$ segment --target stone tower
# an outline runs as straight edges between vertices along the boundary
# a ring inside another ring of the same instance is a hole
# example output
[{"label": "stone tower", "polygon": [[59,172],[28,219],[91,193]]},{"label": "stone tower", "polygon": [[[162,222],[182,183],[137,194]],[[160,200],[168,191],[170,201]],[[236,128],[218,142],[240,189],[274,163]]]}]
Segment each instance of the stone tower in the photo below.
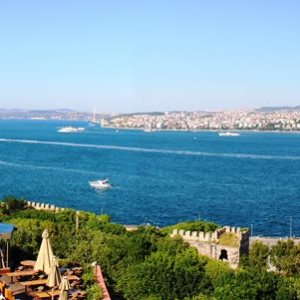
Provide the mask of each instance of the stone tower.
[{"label": "stone tower", "polygon": [[196,248],[200,254],[208,256],[213,259],[227,261],[232,268],[237,268],[238,264],[241,254],[248,254],[249,250],[249,233],[248,229],[243,229],[242,231],[240,227],[234,227],[226,226],[213,232],[209,232],[195,231],[173,230],[171,236],[175,236],[178,235],[182,237],[184,241],[188,242],[192,246]]}]

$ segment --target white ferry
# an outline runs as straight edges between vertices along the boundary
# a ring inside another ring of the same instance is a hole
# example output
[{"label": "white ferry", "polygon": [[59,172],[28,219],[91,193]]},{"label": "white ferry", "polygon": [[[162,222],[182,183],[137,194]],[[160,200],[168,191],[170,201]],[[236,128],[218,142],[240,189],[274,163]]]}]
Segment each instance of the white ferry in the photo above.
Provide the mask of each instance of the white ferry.
[{"label": "white ferry", "polygon": [[68,127],[64,127],[58,130],[57,132],[62,133],[76,133],[85,131],[85,128],[81,127],[77,127],[67,126]]},{"label": "white ferry", "polygon": [[240,133],[236,132],[219,132],[219,134],[218,132],[219,136],[227,136],[225,137],[232,136],[240,136]]},{"label": "white ferry", "polygon": [[152,128],[146,128],[142,131],[150,133],[151,132],[155,132],[156,130]]},{"label": "white ferry", "polygon": [[111,184],[110,184],[108,179],[103,179],[105,180],[101,180],[89,181],[89,185],[94,188],[97,189],[102,189],[100,190],[111,188]]}]

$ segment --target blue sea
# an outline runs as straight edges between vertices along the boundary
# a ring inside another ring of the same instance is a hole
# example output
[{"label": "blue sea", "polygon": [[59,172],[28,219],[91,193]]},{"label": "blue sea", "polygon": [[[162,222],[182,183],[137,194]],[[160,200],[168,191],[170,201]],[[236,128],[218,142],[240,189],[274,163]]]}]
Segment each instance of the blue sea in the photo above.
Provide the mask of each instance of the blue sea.
[{"label": "blue sea", "polygon": [[[175,131],[146,133],[142,131],[106,129],[83,122],[55,121],[2,121],[0,123],[0,196],[13,195],[30,200],[54,204],[58,206],[109,214],[114,222],[126,224],[137,224],[150,223],[158,226],[162,226],[188,220],[202,219],[226,225],[250,227],[252,223],[254,235],[289,236],[291,219],[293,234],[300,236],[300,134],[242,132],[239,137],[220,137],[217,132],[181,132]],[[106,191],[96,191],[89,186],[87,181],[108,178],[114,187]],[[69,125],[86,127],[86,132],[71,134],[58,134],[57,129]]]}]

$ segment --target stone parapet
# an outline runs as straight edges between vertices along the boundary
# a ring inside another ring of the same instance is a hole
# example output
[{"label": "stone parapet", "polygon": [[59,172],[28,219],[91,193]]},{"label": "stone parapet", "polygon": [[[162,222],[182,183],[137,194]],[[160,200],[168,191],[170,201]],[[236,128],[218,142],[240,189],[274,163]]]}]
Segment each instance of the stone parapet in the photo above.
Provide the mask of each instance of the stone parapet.
[{"label": "stone parapet", "polygon": [[[229,265],[233,268],[237,268],[239,259],[241,253],[248,253],[249,247],[249,231],[242,231],[240,227],[223,226],[225,227],[220,228],[213,232],[194,231],[176,230],[178,229],[173,230],[171,236],[174,237],[178,235],[186,242],[197,249],[200,254],[208,256],[214,259],[219,259],[228,261]],[[238,243],[237,247],[233,247],[228,245],[223,245],[220,240],[221,235],[226,233],[230,233],[235,235],[238,239]]]},{"label": "stone parapet", "polygon": [[46,210],[56,212],[64,211],[66,209],[64,208],[58,207],[52,204],[42,203],[30,201],[27,201],[27,204],[28,206],[37,210]]},{"label": "stone parapet", "polygon": [[184,240],[189,241],[199,241],[210,242],[218,240],[221,234],[225,233],[232,233],[236,235],[240,238],[242,238],[242,234],[243,234],[240,227],[235,227],[225,226],[213,232],[194,231],[190,231],[180,230],[174,229],[171,235],[173,237],[176,235],[180,235]]}]

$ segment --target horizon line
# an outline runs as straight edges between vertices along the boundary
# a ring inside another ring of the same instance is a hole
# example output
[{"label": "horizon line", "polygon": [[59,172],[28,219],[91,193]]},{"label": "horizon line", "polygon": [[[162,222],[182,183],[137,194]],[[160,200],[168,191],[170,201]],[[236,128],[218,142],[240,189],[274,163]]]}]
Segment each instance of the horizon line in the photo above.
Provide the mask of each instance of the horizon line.
[{"label": "horizon line", "polygon": [[[248,111],[252,111],[264,109],[270,109],[274,110],[278,109],[282,110],[287,109],[300,109],[300,104],[298,105],[286,105],[272,106],[250,107],[246,107],[227,109],[220,109],[210,110],[206,109],[190,110],[181,110],[177,109],[169,110],[153,110],[143,111],[121,112],[96,112],[96,114],[109,114],[107,115],[116,114],[140,114],[161,113],[184,112],[208,112],[212,113],[217,112],[231,112]],[[93,114],[93,108],[91,111],[72,109],[74,108],[24,108],[18,107],[10,108],[0,107],[0,113],[3,112],[32,112],[39,111],[44,112],[48,111],[57,112],[64,112],[89,113]]]}]

